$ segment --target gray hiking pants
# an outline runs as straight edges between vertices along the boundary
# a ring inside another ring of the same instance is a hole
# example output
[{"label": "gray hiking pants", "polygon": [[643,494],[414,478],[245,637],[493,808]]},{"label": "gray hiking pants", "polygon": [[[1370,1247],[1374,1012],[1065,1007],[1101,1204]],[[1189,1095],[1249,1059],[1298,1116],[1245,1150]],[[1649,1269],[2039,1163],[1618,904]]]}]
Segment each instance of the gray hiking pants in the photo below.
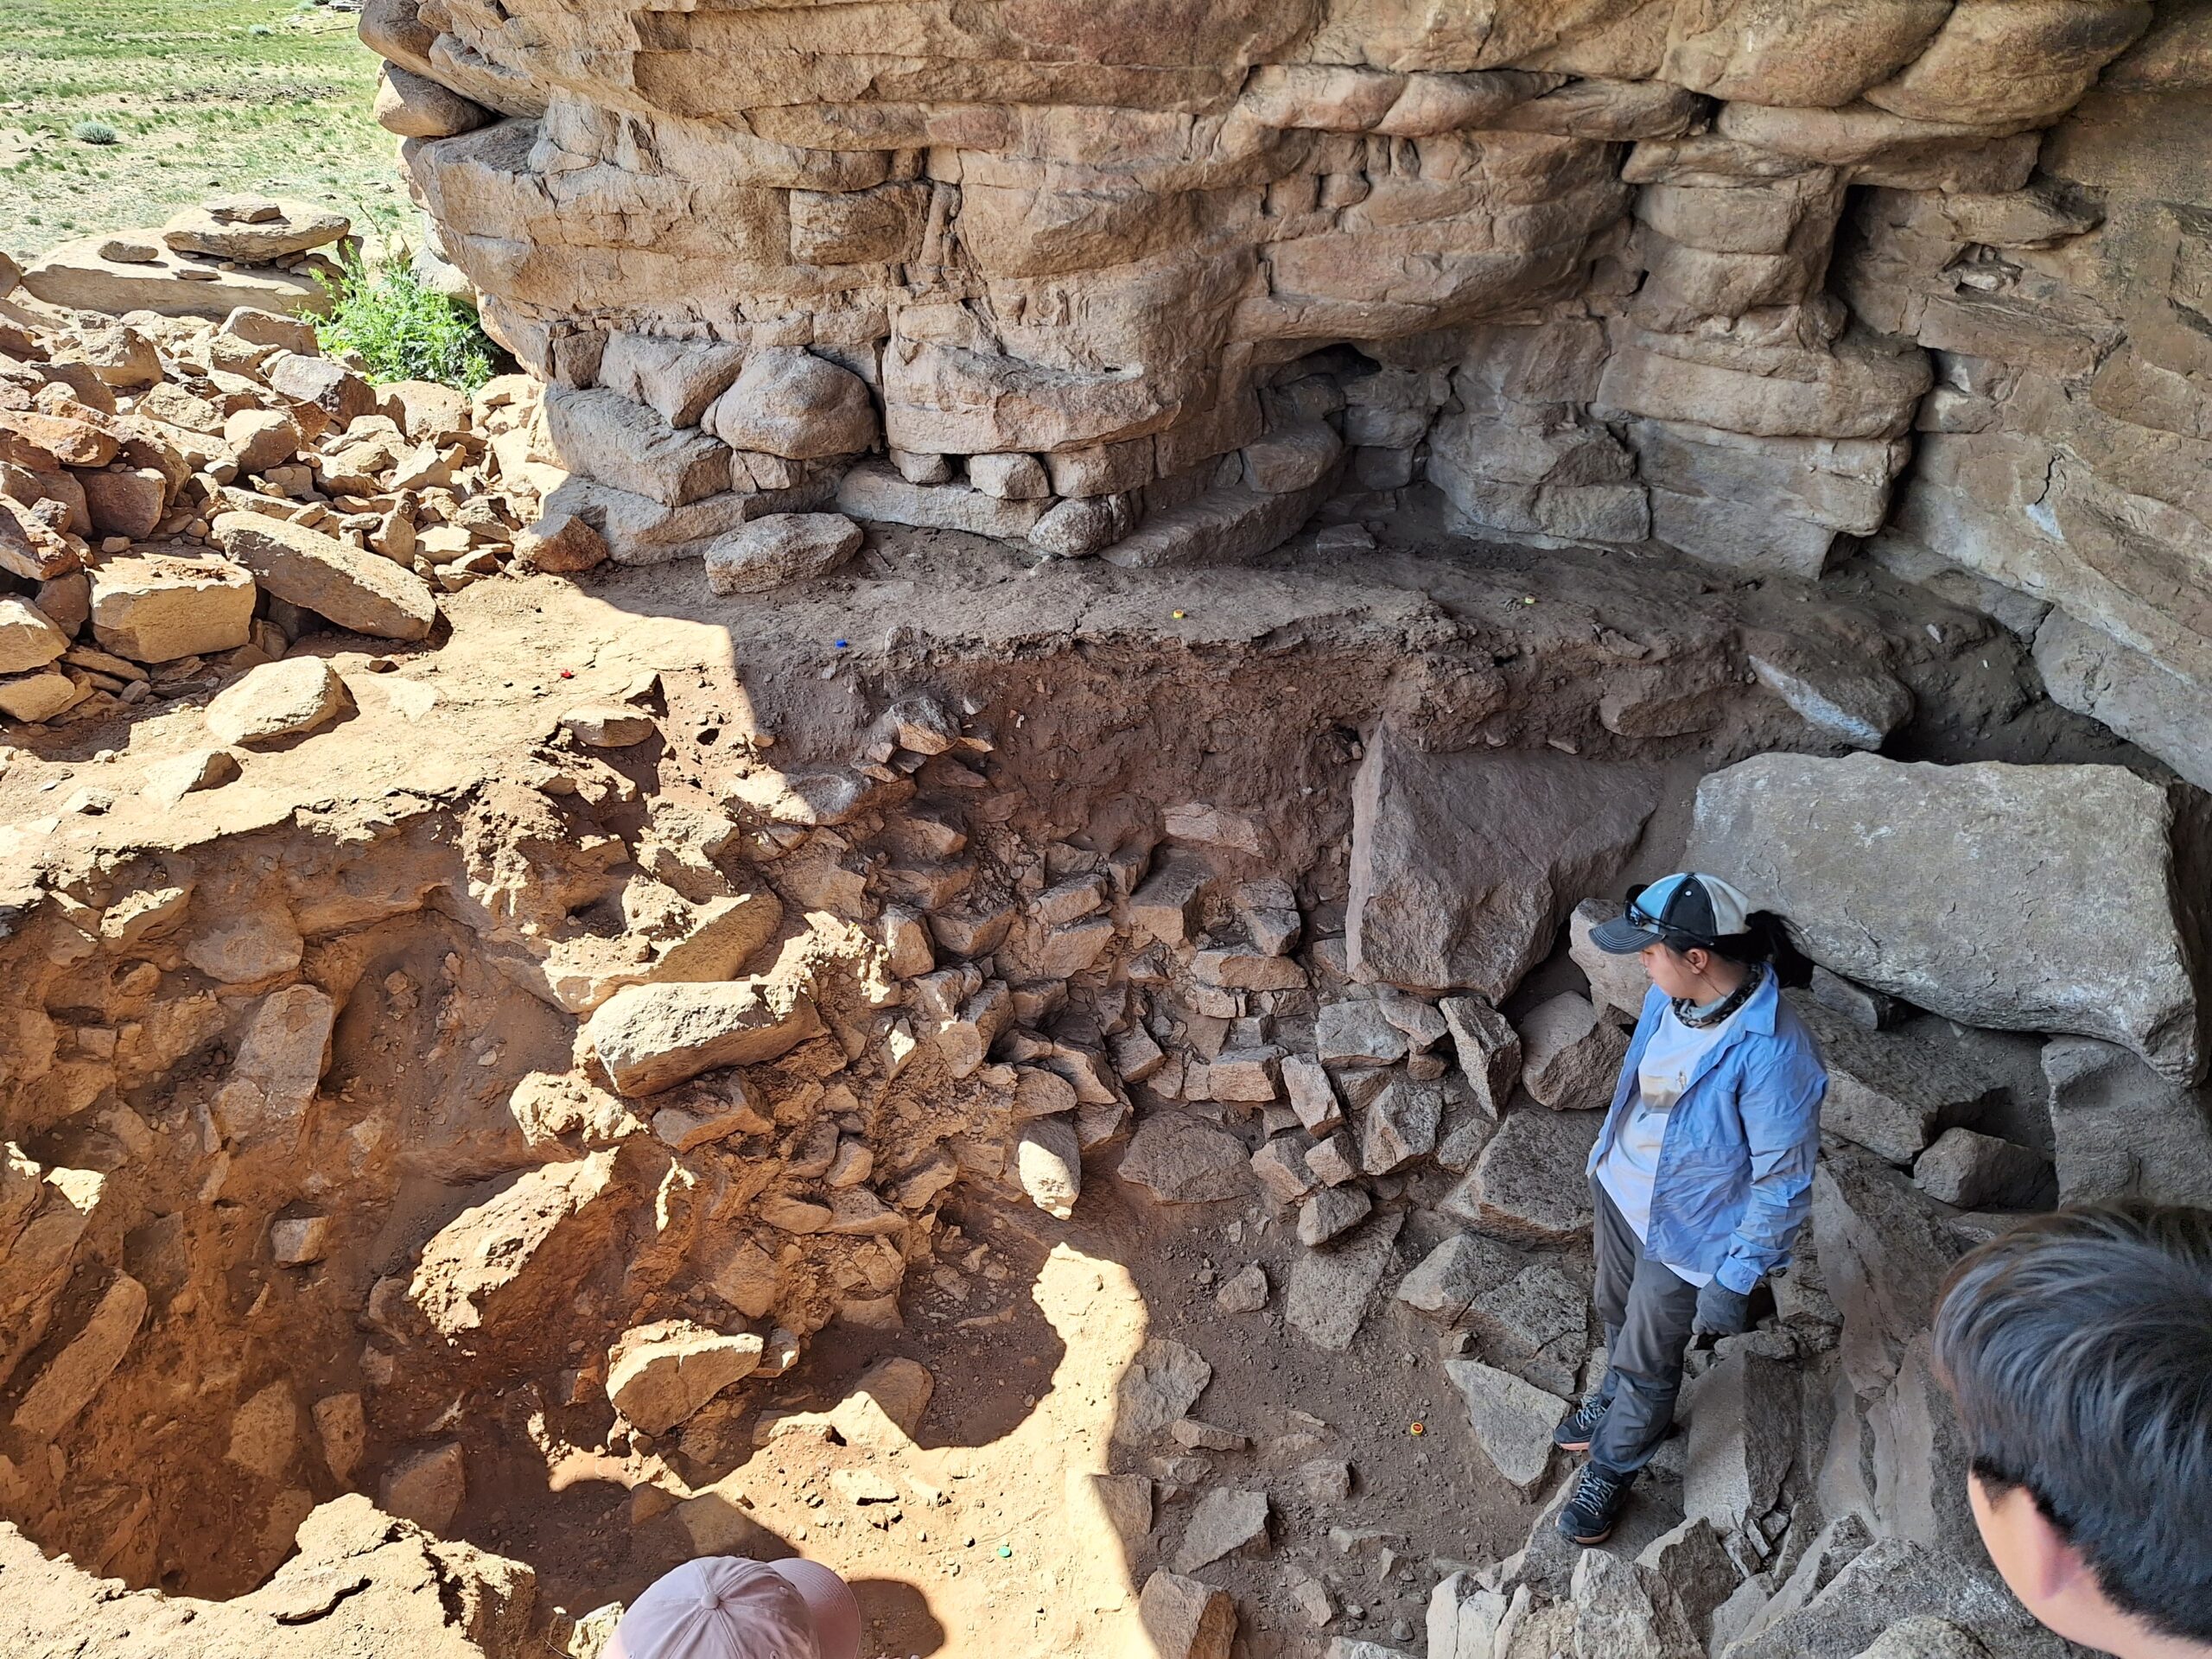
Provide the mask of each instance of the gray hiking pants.
[{"label": "gray hiking pants", "polygon": [[1606,1337],[1609,1368],[1597,1397],[1608,1408],[1592,1440],[1591,1465],[1615,1476],[1633,1473],[1647,1463],[1670,1427],[1699,1292],[1662,1264],[1644,1258],[1642,1243],[1605,1189],[1592,1177],[1596,1264],[1594,1300]]}]

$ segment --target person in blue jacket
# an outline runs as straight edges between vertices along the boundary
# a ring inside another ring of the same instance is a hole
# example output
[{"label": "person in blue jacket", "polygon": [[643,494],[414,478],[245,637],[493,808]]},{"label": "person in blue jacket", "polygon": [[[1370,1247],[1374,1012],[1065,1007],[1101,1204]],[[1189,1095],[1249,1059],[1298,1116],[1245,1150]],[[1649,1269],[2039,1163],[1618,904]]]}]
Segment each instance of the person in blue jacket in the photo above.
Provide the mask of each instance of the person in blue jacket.
[{"label": "person in blue jacket", "polygon": [[1636,1477],[1669,1431],[1690,1340],[1748,1331],[1751,1294],[1764,1277],[1789,1262],[1791,1243],[1808,1212],[1827,1075],[1813,1037],[1779,995],[1769,944],[1739,891],[1712,875],[1678,872],[1633,893],[1625,914],[1593,930],[1592,941],[1611,954],[1637,954],[1652,980],[1602,1129],[1591,1153],[1597,1308],[1605,1332],[1609,1367],[1601,1386],[1557,1427],[1555,1443],[1590,1459],[1557,1523],[1567,1539],[1587,1547],[1608,1538]]}]

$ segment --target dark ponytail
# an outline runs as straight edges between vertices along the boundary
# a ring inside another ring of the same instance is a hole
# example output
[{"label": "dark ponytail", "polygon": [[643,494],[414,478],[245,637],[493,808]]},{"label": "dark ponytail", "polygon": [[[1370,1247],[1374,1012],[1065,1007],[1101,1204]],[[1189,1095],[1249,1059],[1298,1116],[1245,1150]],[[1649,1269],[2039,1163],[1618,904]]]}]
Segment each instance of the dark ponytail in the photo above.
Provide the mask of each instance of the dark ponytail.
[{"label": "dark ponytail", "polygon": [[1790,948],[1780,918],[1770,912],[1751,912],[1747,917],[1745,931],[1719,938],[1713,945],[1714,953],[1726,960],[1741,964],[1773,963],[1780,953]]}]

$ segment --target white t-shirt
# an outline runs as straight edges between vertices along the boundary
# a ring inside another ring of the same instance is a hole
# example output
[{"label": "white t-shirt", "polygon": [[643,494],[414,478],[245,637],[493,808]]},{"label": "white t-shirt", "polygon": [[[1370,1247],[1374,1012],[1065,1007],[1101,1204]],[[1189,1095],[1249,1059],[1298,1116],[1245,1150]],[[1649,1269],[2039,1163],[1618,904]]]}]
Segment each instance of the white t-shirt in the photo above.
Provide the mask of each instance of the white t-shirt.
[{"label": "white t-shirt", "polygon": [[[1599,1181],[1641,1243],[1648,1234],[1656,1171],[1668,1116],[1703,1057],[1723,1039],[1742,1009],[1709,1027],[1691,1027],[1680,1020],[1670,1004],[1662,1014],[1639,1062],[1637,1088],[1598,1173]],[[1702,1287],[1713,1275],[1670,1262],[1663,1264],[1685,1282]]]}]

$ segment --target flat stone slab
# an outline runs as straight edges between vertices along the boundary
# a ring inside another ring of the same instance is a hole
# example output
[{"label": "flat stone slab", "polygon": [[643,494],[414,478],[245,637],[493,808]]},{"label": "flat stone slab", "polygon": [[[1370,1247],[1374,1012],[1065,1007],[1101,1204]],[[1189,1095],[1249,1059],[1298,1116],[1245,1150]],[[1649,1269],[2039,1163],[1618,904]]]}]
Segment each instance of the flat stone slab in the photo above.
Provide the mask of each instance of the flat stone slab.
[{"label": "flat stone slab", "polygon": [[1395,1242],[1405,1219],[1402,1211],[1392,1210],[1375,1217],[1329,1248],[1304,1250],[1293,1262],[1287,1296],[1286,1323],[1318,1347],[1338,1352],[1349,1348],[1356,1337],[1376,1287],[1395,1260]]},{"label": "flat stone slab", "polygon": [[1385,731],[1370,744],[1356,779],[1346,942],[1353,977],[1430,994],[1471,988],[1497,1003],[1548,950],[1560,922],[1580,899],[1609,892],[1639,840],[1656,796],[1649,772],[1555,754],[1427,753]]},{"label": "flat stone slab", "polygon": [[240,307],[290,314],[327,315],[332,306],[327,290],[310,276],[265,266],[221,270],[217,261],[162,249],[150,263],[129,263],[101,257],[99,249],[112,238],[100,234],[67,241],[46,251],[23,270],[22,285],[35,297],[50,304],[113,315],[146,309],[164,316],[198,316],[219,321]]},{"label": "flat stone slab", "polygon": [[2202,1077],[2206,1056],[2195,976],[2196,918],[2181,912],[2196,903],[2175,867],[2176,806],[2166,788],[2117,766],[1903,763],[1862,754],[1834,760],[1770,753],[1711,774],[1700,784],[1688,863],[1733,881],[1757,907],[1783,915],[1804,953],[1838,975],[1968,1025],[2091,1036],[2131,1047],[2166,1076],[2186,1082]]}]

